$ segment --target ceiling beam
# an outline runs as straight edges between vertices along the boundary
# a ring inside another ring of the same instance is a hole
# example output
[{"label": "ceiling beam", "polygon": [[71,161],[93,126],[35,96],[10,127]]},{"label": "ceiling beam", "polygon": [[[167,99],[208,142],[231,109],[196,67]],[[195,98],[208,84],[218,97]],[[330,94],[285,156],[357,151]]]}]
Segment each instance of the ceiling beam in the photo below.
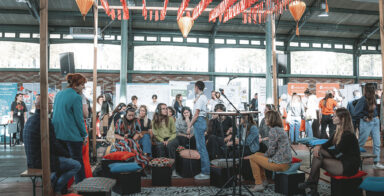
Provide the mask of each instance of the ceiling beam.
[{"label": "ceiling beam", "polygon": [[359,48],[368,41],[369,38],[378,32],[379,32],[380,28],[380,20],[377,20],[374,24],[367,29],[358,37],[357,42],[357,49]]},{"label": "ceiling beam", "polygon": [[26,3],[30,13],[40,24],[40,17],[39,12],[40,10],[38,2],[35,0],[27,0]]}]

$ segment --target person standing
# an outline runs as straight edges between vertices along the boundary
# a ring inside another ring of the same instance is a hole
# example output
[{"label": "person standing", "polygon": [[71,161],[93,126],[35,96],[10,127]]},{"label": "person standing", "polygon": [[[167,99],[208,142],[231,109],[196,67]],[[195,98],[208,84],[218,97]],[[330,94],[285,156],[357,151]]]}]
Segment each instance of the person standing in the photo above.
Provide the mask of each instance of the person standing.
[{"label": "person standing", "polygon": [[138,109],[138,105],[137,100],[138,102],[138,97],[135,95],[134,94],[131,98],[131,101],[133,101],[129,104],[132,104],[133,108],[137,110]]},{"label": "person standing", "polygon": [[157,99],[158,99],[157,95],[155,94],[153,94],[152,97],[152,101],[148,106],[148,118],[152,120],[153,118],[153,116],[157,107],[158,103]]},{"label": "person standing", "polygon": [[216,104],[218,104],[218,100],[216,96],[216,91],[211,91],[211,99],[208,100],[208,106],[207,106],[209,111],[213,112]]},{"label": "person standing", "polygon": [[201,81],[197,81],[194,88],[196,99],[195,97],[194,104],[194,109],[193,107],[194,114],[186,134],[190,134],[190,130],[193,128],[195,136],[197,149],[200,155],[201,165],[201,173],[193,177],[197,180],[204,180],[210,178],[210,163],[206,147],[205,138],[205,132],[207,128],[206,120],[207,110],[207,105],[208,101],[206,96],[204,94],[205,83]]},{"label": "person standing", "polygon": [[[254,97],[250,102],[250,111],[258,111],[258,94],[256,93],[255,92]],[[258,114],[257,114],[252,115],[256,118],[256,122],[258,125],[259,120],[258,122]]]},{"label": "person standing", "polygon": [[17,124],[17,132],[13,134],[13,138],[16,139],[16,144],[20,144],[20,142],[23,142],[23,134],[24,124],[26,123],[27,119],[27,109],[26,105],[23,100],[23,94],[21,93],[17,93],[19,94],[16,94],[14,102],[12,102],[11,107],[11,111],[10,115],[11,115],[10,121]]},{"label": "person standing", "polygon": [[176,112],[176,119],[182,117],[182,115],[181,111],[183,107],[182,100],[182,96],[181,94],[177,94],[175,98],[174,107],[174,108]]},{"label": "person standing", "polygon": [[375,90],[375,85],[372,83],[367,83],[364,88],[364,95],[358,101],[352,114],[355,119],[359,119],[359,146],[363,148],[369,136],[371,136],[373,141],[373,154],[377,155],[374,159],[374,169],[384,169],[384,165],[380,164],[380,148],[381,144],[380,133],[380,121],[378,115],[378,107],[376,103]]},{"label": "person standing", "polygon": [[313,137],[313,133],[312,126],[313,122],[317,119],[317,111],[318,109],[317,98],[309,89],[305,89],[307,90],[304,93],[306,98],[306,102],[304,103],[305,111],[305,127],[306,137]]},{"label": "person standing", "polygon": [[328,139],[328,135],[327,135],[326,131],[327,125],[329,128],[329,138],[333,134],[336,128],[336,127],[333,123],[332,116],[333,118],[334,111],[337,105],[337,103],[333,98],[333,97],[332,93],[327,93],[325,97],[319,102],[320,114],[321,114],[320,118],[321,128],[321,133],[320,138],[323,139]]},{"label": "person standing", "polygon": [[301,99],[299,95],[295,94],[296,95],[293,95],[291,100],[287,107],[287,120],[289,124],[290,128],[290,130],[289,130],[291,142],[295,142],[294,143],[299,139],[299,131],[301,124],[302,119],[304,119],[304,106],[301,101]]},{"label": "person standing", "polygon": [[56,95],[54,104],[53,113],[52,123],[55,129],[56,138],[65,145],[69,152],[71,158],[78,161],[81,165],[81,169],[77,173],[75,177],[75,182],[78,183],[82,181],[85,177],[84,166],[82,156],[82,149],[83,143],[87,143],[87,134],[84,121],[83,115],[83,111],[82,98],[80,95],[85,86],[84,86],[87,81],[85,77],[81,74],[74,73],[76,74],[68,74],[66,78],[68,82],[69,86],[65,89],[61,91]]}]

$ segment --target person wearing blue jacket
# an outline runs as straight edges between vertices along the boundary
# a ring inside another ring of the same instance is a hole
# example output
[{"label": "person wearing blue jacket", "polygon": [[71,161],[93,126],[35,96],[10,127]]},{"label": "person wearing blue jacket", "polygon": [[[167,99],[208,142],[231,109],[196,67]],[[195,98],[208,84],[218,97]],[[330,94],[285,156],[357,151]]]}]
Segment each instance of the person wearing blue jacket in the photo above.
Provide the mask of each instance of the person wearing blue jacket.
[{"label": "person wearing blue jacket", "polygon": [[62,141],[63,144],[65,144],[69,152],[71,158],[80,162],[81,163],[81,167],[80,171],[76,174],[75,179],[75,183],[79,183],[85,178],[85,174],[83,161],[82,156],[82,147],[84,142],[86,142],[87,134],[84,121],[83,114],[82,99],[81,95],[84,85],[87,81],[85,77],[81,74],[68,74],[66,78],[69,86],[65,89],[61,91],[57,94],[55,98],[53,112],[52,123],[55,129],[56,139]]},{"label": "person wearing blue jacket", "polygon": [[[260,150],[259,134],[259,130],[257,127],[252,115],[243,115],[241,119],[239,132],[238,130],[237,135],[235,140],[236,144],[237,145],[241,144],[241,152],[240,152],[242,156],[248,156],[257,152]],[[232,146],[233,142],[231,138],[227,143],[227,146]],[[241,135],[241,140],[240,138]]]},{"label": "person wearing blue jacket", "polygon": [[358,121],[359,125],[359,146],[363,148],[369,136],[371,136],[373,141],[373,154],[377,155],[374,159],[374,164],[373,169],[384,169],[384,165],[380,164],[380,147],[381,143],[380,138],[380,121],[378,117],[378,110],[376,102],[375,93],[375,86],[373,83],[369,83],[364,86],[364,95],[358,100],[352,113],[352,117]]}]

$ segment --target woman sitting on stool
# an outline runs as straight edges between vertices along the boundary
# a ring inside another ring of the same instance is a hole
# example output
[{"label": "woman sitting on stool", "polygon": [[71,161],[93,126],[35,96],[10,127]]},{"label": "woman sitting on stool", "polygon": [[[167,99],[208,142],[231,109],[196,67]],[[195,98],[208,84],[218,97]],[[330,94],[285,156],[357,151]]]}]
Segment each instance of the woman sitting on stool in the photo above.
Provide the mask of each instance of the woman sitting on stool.
[{"label": "woman sitting on stool", "polygon": [[[316,146],[313,151],[313,158],[311,170],[308,178],[306,182],[299,184],[299,188],[303,189],[307,188],[311,188],[311,195],[319,195],[317,192],[317,187],[319,179],[320,173],[320,168],[322,168],[332,175],[335,176],[353,176],[358,172],[360,164],[360,151],[358,141],[355,135],[351,118],[350,114],[348,110],[344,108],[337,109],[333,118],[333,122],[336,126],[336,132],[331,137],[325,144]],[[327,149],[332,146],[335,145],[335,149],[333,150]]]},{"label": "woman sitting on stool", "polygon": [[292,160],[292,158],[289,139],[283,128],[282,120],[279,113],[276,111],[268,111],[265,115],[265,122],[270,128],[269,136],[268,149],[265,154],[263,153],[256,153],[250,156],[250,162],[253,174],[255,181],[255,186],[250,190],[261,192],[264,190],[264,185],[267,185],[268,183],[266,178],[264,169],[272,171],[284,171],[288,169]]}]

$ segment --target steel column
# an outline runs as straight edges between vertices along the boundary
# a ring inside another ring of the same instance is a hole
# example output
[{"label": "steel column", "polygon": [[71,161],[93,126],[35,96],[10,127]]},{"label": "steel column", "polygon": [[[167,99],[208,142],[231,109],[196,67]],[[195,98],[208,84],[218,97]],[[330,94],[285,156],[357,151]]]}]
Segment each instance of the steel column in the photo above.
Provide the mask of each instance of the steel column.
[{"label": "steel column", "polygon": [[272,52],[272,16],[268,14],[266,24],[265,23],[266,32],[266,76],[266,100],[272,103],[272,69],[271,71],[273,59]]},{"label": "steel column", "polygon": [[121,61],[120,80],[120,92],[119,103],[127,103],[126,86],[127,88],[127,78],[128,58],[128,20],[122,20],[121,23]]}]

